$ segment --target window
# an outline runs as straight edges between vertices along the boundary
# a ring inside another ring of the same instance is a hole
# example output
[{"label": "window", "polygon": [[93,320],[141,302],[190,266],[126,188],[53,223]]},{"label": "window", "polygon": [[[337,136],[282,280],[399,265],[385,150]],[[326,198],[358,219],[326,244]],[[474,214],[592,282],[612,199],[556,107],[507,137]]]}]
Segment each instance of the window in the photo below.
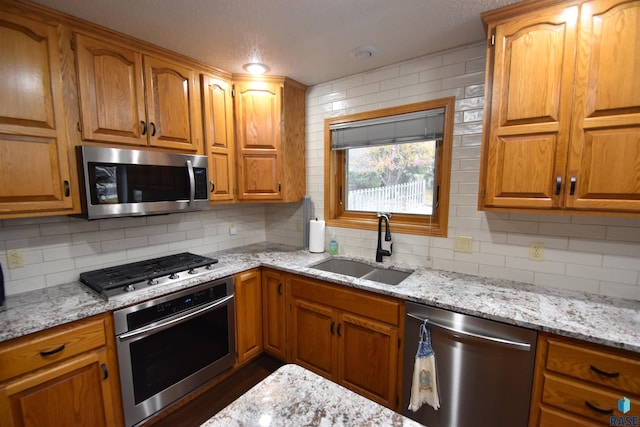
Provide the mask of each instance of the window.
[{"label": "window", "polygon": [[377,212],[388,212],[392,214],[392,230],[403,233],[447,237],[447,227],[453,123],[454,98],[444,98],[437,100],[332,118],[325,120],[325,211],[327,225],[333,226],[366,229],[377,229]]}]

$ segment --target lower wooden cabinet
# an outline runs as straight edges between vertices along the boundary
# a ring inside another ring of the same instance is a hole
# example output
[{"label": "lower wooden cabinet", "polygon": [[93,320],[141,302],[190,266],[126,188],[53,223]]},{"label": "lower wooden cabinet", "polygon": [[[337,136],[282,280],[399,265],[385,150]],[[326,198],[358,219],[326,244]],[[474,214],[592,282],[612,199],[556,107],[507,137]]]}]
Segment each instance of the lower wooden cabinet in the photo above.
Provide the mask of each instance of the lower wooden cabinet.
[{"label": "lower wooden cabinet", "polygon": [[115,356],[111,315],[107,314],[87,319],[8,341],[0,345],[0,423],[3,427],[16,426],[122,426],[123,422],[117,367]]},{"label": "lower wooden cabinet", "polygon": [[[538,339],[536,361],[536,372],[534,381],[530,419],[530,426],[568,426],[627,425],[621,422],[628,417],[640,417],[640,355],[634,353],[547,334],[540,334]],[[619,401],[628,399],[629,408],[627,412],[619,410]]]},{"label": "lower wooden cabinet", "polygon": [[235,308],[237,366],[243,364],[257,356],[263,351],[262,310],[261,270],[257,268],[245,272],[234,275],[235,287]]},{"label": "lower wooden cabinet", "polygon": [[290,361],[313,371],[375,401],[393,409],[398,407],[401,341],[402,301],[365,292],[324,283],[316,280],[290,275],[289,282],[291,297],[291,315],[289,323],[291,354]]},{"label": "lower wooden cabinet", "polygon": [[262,304],[263,326],[263,339],[264,351],[277,358],[283,361],[287,361],[286,310],[286,284],[285,282],[286,274],[276,270],[268,269],[264,269],[262,273]]}]

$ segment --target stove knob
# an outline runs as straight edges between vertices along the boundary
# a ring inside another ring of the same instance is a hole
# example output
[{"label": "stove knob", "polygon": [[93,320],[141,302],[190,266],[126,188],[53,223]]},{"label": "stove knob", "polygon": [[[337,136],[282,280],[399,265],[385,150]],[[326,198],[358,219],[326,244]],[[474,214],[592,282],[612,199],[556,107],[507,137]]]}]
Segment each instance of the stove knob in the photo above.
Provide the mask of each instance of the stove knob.
[{"label": "stove knob", "polygon": [[196,274],[197,272],[198,271],[194,268],[190,268],[192,269],[189,269],[188,274]]},{"label": "stove knob", "polygon": [[179,277],[180,276],[176,273],[174,273],[170,275],[169,278],[170,279],[178,279]]},{"label": "stove knob", "polygon": [[147,283],[148,286],[149,284],[149,286],[158,284],[158,280],[156,279],[149,279]]},{"label": "stove knob", "polygon": [[128,285],[124,287],[123,286],[123,291],[127,292],[134,291],[135,289],[134,285],[130,284],[131,285]]}]

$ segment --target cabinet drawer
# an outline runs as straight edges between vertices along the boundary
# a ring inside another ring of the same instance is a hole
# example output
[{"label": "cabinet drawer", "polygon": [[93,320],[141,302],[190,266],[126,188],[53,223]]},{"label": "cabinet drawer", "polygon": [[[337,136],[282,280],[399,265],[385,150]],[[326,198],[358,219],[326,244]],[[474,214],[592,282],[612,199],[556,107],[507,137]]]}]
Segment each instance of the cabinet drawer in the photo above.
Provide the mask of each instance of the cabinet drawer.
[{"label": "cabinet drawer", "polygon": [[640,395],[640,357],[633,358],[611,352],[589,347],[581,347],[568,343],[550,340],[546,368],[572,377],[619,390],[623,392]]},{"label": "cabinet drawer", "polygon": [[[544,379],[542,402],[562,410],[576,414],[609,425],[610,417],[623,415],[618,409],[618,400],[622,399],[625,395],[588,384],[546,373]],[[623,416],[640,416],[640,400],[627,395],[625,396],[630,399],[630,411]],[[592,407],[601,409],[600,411]]]},{"label": "cabinet drawer", "polygon": [[392,298],[379,296],[365,291],[356,290],[319,282],[312,279],[306,279],[291,276],[290,280],[292,296],[313,301],[345,311],[364,316],[394,325],[398,325],[400,316],[401,306],[401,302]]},{"label": "cabinet drawer", "polygon": [[555,427],[559,426],[566,427],[596,427],[601,426],[601,424],[589,421],[581,417],[555,410],[556,409],[545,407],[540,407],[540,418],[539,427]]},{"label": "cabinet drawer", "polygon": [[101,317],[83,320],[49,330],[21,337],[7,342],[0,345],[0,381],[64,360],[86,351],[106,345],[106,332],[105,317]]}]

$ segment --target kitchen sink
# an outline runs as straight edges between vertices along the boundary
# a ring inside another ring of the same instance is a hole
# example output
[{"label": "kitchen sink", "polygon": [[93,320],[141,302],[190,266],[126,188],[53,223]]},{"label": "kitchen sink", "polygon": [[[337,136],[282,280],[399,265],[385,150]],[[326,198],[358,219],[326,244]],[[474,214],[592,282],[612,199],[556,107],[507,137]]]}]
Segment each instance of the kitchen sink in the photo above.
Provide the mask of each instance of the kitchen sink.
[{"label": "kitchen sink", "polygon": [[309,267],[316,269],[333,273],[345,275],[353,277],[365,279],[391,285],[397,285],[414,272],[411,270],[401,270],[393,268],[383,268],[374,266],[367,263],[353,260],[337,258],[332,258]]}]

